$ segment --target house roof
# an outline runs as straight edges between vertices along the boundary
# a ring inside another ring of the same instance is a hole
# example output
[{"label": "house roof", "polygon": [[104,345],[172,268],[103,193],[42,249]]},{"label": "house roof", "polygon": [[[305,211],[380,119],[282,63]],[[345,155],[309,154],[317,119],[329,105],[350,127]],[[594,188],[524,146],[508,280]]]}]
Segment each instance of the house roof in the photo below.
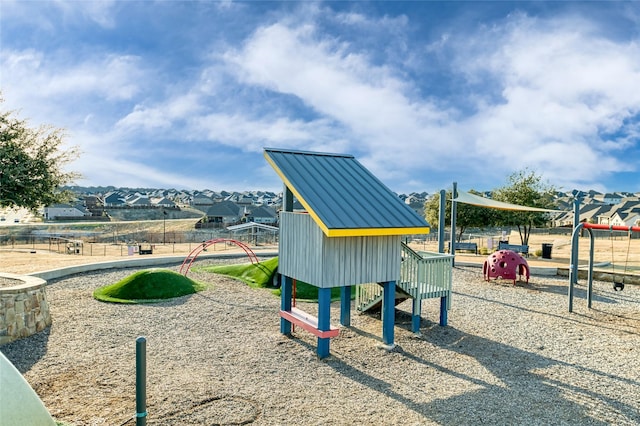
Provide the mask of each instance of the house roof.
[{"label": "house roof", "polygon": [[240,211],[240,207],[231,202],[223,201],[215,204],[207,209],[206,215],[210,217],[234,217],[238,216]]},{"label": "house roof", "polygon": [[429,232],[429,224],[408,206],[351,155],[321,153],[265,148],[264,153],[266,159],[318,225],[328,237],[424,234]]},{"label": "house roof", "polygon": [[257,207],[252,209],[250,215],[250,216],[254,217],[267,218],[273,218],[277,217],[277,215],[274,209],[264,206],[259,206]]}]

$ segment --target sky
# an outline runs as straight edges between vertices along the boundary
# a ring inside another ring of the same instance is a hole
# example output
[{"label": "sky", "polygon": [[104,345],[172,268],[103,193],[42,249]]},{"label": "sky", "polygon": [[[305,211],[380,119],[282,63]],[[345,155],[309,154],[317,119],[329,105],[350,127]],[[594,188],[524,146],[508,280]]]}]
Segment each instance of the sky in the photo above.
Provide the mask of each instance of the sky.
[{"label": "sky", "polygon": [[562,190],[640,191],[640,2],[404,1],[371,2],[251,1],[0,1],[0,87],[3,110],[14,110],[32,126],[46,124],[65,129],[68,146],[77,146],[82,155],[68,167],[82,175],[77,185],[190,189],[282,191],[282,182],[263,157],[263,147],[351,154],[394,192],[436,192],[457,182],[459,189],[492,190],[506,185],[508,176],[523,169],[535,172],[546,183]]}]

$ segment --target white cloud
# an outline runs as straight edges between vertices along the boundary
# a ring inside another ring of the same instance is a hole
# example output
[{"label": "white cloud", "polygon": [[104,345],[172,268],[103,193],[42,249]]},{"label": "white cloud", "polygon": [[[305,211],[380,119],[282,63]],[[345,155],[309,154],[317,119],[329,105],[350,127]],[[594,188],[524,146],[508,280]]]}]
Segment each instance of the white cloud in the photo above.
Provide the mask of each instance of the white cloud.
[{"label": "white cloud", "polygon": [[444,110],[428,101],[413,99],[411,84],[394,75],[393,70],[370,65],[365,54],[350,52],[347,46],[328,38],[319,38],[312,27],[308,25],[292,29],[279,23],[257,30],[241,50],[228,53],[224,58],[237,68],[241,81],[248,84],[261,85],[281,93],[293,94],[321,114],[342,125],[348,131],[347,138],[351,140],[351,147],[367,154],[369,163],[377,170],[384,170],[391,164],[416,166],[423,165],[424,158],[416,154],[417,150],[428,149],[435,152],[444,152],[458,141],[452,141],[449,146],[436,145],[433,136],[440,136],[442,123],[449,123],[451,111]]},{"label": "white cloud", "polygon": [[630,146],[628,138],[612,139],[602,134],[628,131],[624,120],[640,112],[640,46],[636,43],[616,43],[596,33],[587,22],[581,19],[577,22],[565,18],[543,21],[517,15],[502,28],[493,27],[475,35],[476,42],[469,45],[469,37],[458,41],[459,59],[456,63],[466,74],[469,81],[475,84],[484,77],[491,79],[490,87],[500,87],[501,93],[488,92],[482,97],[476,114],[468,118],[466,123],[476,135],[474,153],[478,158],[491,159],[497,164],[506,164],[515,169],[523,165],[529,166],[560,184],[575,185],[579,182],[594,182],[610,173],[631,170],[632,166],[623,159],[616,159],[614,151]]},{"label": "white cloud", "polygon": [[202,111],[204,107],[201,104],[201,100],[198,94],[194,93],[188,93],[183,95],[177,95],[152,106],[136,105],[132,111],[116,123],[117,128],[125,130],[133,130],[142,129],[150,131],[167,130],[171,130],[178,131],[176,124],[181,121],[186,120]]},{"label": "white cloud", "polygon": [[[560,186],[593,186],[608,175],[636,167],[625,151],[638,145],[640,102],[640,43],[608,39],[605,24],[570,15],[559,15],[550,19],[514,14],[485,26],[457,28],[443,21],[441,37],[424,28],[424,46],[410,37],[422,24],[415,15],[377,16],[367,13],[367,7],[343,8],[337,13],[321,4],[314,3],[271,12],[262,19],[251,16],[252,25],[188,55],[188,73],[174,74],[182,65],[167,64],[139,44],[125,50],[110,42],[108,31],[101,33],[101,48],[92,48],[88,41],[79,53],[71,43],[58,50],[20,49],[10,45],[0,51],[3,95],[9,108],[22,108],[37,121],[70,128],[71,135],[87,149],[83,169],[108,179],[109,168],[133,179],[125,170],[138,165],[113,153],[129,151],[142,141],[179,141],[194,147],[228,147],[255,155],[265,146],[353,153],[380,178],[415,186],[429,179],[430,172],[453,178],[464,170],[493,182],[526,165]],[[116,22],[118,2],[60,2],[48,7],[60,9],[67,24],[90,20],[107,29],[125,22]],[[251,12],[251,6],[230,2],[207,8],[237,19]],[[62,30],[52,19],[42,15],[36,18],[42,32]],[[10,13],[17,15],[24,9],[13,1]],[[157,180],[159,176],[146,164],[145,174]],[[418,67],[432,67],[413,80]],[[439,79],[422,86],[424,75]],[[438,87],[438,93],[425,93],[425,87]],[[90,166],[100,158],[105,166]],[[168,179],[181,180],[176,171]]]},{"label": "white cloud", "polygon": [[128,55],[104,54],[81,58],[77,61],[73,58],[65,58],[63,52],[59,56],[54,53],[48,54],[33,49],[19,50],[4,49],[0,54],[0,66],[2,70],[2,88],[9,108],[23,108],[29,112],[31,118],[39,122],[50,123],[60,127],[67,127],[83,121],[88,114],[92,113],[96,114],[99,107],[94,100],[107,101],[124,101],[129,100],[140,94],[149,80],[147,72],[141,64],[140,58]]},{"label": "white cloud", "polygon": [[319,120],[312,122],[308,122],[281,117],[268,117],[253,119],[239,114],[235,115],[220,113],[215,113],[193,119],[190,128],[191,132],[201,138],[249,152],[261,152],[263,147],[270,146],[276,146],[282,148],[292,148],[312,150],[334,150],[342,148],[343,141],[338,137],[339,132],[327,120]]},{"label": "white cloud", "polygon": [[[463,72],[470,83],[468,97],[477,101],[477,112],[466,117],[461,112],[441,106],[456,103],[454,99],[443,100],[439,105],[428,99],[416,99],[411,81],[403,80],[401,71],[373,65],[365,52],[353,51],[347,43],[317,33],[314,25],[289,26],[279,23],[258,29],[240,50],[225,54],[225,59],[237,68],[240,81],[295,96],[321,114],[343,125],[351,142],[344,148],[360,150],[366,163],[384,176],[400,177],[403,172],[390,172],[388,167],[407,167],[407,172],[424,168],[425,161],[430,161],[435,169],[446,167],[455,159],[481,174],[489,161],[502,176],[526,165],[565,184],[594,181],[610,173],[632,169],[610,151],[630,146],[629,137],[602,137],[604,133],[628,132],[623,121],[637,113],[640,100],[640,50],[638,44],[613,42],[594,31],[586,20],[566,18],[539,20],[515,13],[499,25],[483,28],[461,40],[448,31],[437,46],[431,45],[431,49],[452,49],[449,53],[456,57],[454,72]],[[367,21],[358,14],[343,14],[341,19],[351,25],[362,25]],[[485,88],[482,83],[486,78],[491,82]]]}]

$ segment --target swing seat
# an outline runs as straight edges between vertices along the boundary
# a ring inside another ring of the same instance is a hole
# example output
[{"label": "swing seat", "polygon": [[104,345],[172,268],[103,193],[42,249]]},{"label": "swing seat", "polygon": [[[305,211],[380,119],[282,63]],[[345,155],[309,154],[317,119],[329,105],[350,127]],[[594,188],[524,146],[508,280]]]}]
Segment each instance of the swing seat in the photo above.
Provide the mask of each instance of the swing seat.
[{"label": "swing seat", "polygon": [[624,270],[621,281],[616,281],[615,267],[614,258],[614,253],[613,236],[611,232],[610,234],[611,247],[612,255],[611,263],[612,269],[612,274],[613,290],[617,292],[624,290],[624,275],[626,274],[628,265],[630,248],[631,238],[631,227],[629,229],[627,237],[628,241],[626,257],[624,265]]}]

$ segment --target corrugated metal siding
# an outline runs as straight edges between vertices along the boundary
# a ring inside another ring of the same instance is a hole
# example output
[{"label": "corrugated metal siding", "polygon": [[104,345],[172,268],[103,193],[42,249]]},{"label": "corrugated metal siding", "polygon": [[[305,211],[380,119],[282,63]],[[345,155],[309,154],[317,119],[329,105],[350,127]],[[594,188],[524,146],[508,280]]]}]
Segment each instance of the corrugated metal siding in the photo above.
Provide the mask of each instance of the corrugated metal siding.
[{"label": "corrugated metal siding", "polygon": [[322,276],[322,266],[321,262],[322,252],[322,243],[324,235],[309,215],[297,213],[280,212],[280,219],[279,256],[278,265],[279,273],[317,286]]},{"label": "corrugated metal siding", "polygon": [[341,237],[329,238],[325,236],[309,215],[304,214],[281,212],[281,226],[279,262],[279,273],[322,288],[335,287],[371,282],[396,281],[400,279],[401,245],[401,236],[391,236]]},{"label": "corrugated metal siding", "polygon": [[396,281],[400,279],[401,247],[400,236],[368,236],[366,237],[342,237],[330,238],[324,237],[323,259],[325,267],[323,271],[323,287],[329,287],[358,284],[372,282]]},{"label": "corrugated metal siding", "polygon": [[293,190],[300,196],[302,203],[312,210],[328,229],[392,228],[424,228],[429,226],[423,218],[401,200],[351,155],[314,153],[266,148],[264,153],[291,185]]}]

